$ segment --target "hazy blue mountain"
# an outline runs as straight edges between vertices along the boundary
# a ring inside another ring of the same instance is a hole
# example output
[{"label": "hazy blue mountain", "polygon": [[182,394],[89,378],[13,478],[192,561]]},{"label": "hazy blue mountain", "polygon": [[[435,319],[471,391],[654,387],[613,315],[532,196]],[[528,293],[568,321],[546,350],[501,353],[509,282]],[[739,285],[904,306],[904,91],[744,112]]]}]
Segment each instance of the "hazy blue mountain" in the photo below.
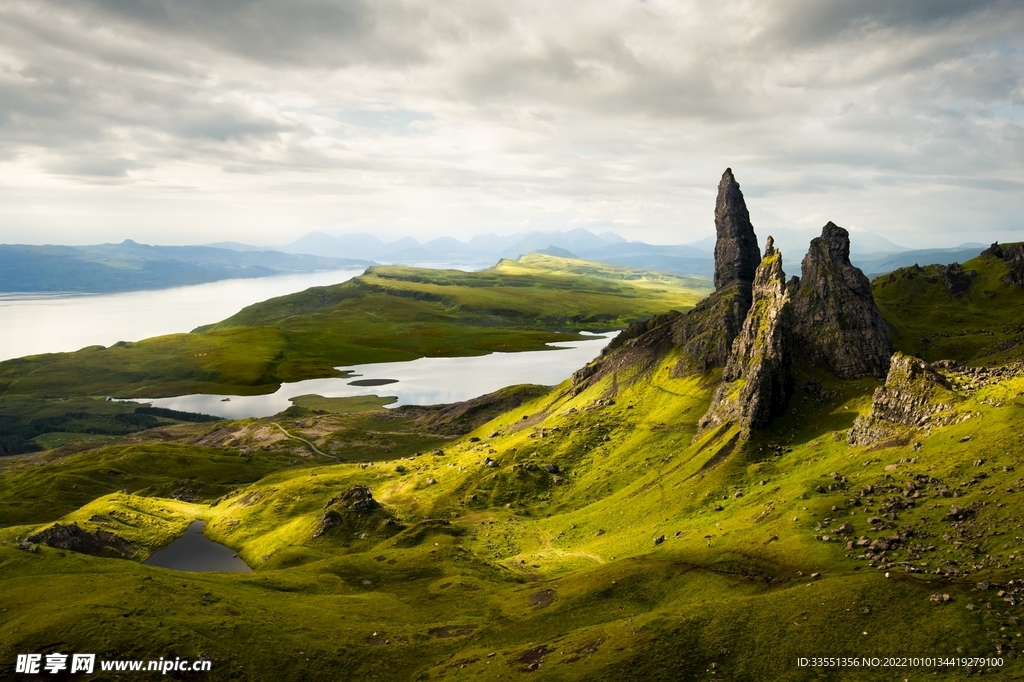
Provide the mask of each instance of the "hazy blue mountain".
[{"label": "hazy blue mountain", "polygon": [[[594,233],[582,227],[566,231],[534,231],[506,235],[478,234],[465,241],[449,236],[432,239],[421,244],[411,236],[387,243],[370,234],[331,235],[314,232],[282,248],[290,252],[348,256],[390,263],[443,265],[490,264],[501,258],[514,258],[532,252],[562,255],[570,253],[579,258],[676,273],[710,276],[713,272],[714,235],[688,244],[662,245],[626,240],[614,232]],[[851,232],[851,260],[869,275],[882,274],[905,265],[939,263],[946,264],[976,256],[984,245],[962,245],[954,249],[911,250],[877,234],[866,232]],[[778,229],[759,231],[761,244],[770,233],[784,254],[788,274],[799,274],[800,264],[811,240],[820,234],[815,230]]]},{"label": "hazy blue mountain", "polygon": [[85,246],[23,245],[0,245],[0,292],[62,292],[103,293],[155,289],[210,282],[224,279],[261,277],[281,274],[369,266],[371,261],[333,258],[301,254],[290,254],[274,251],[243,251],[205,246],[150,246],[127,240],[121,243]]},{"label": "hazy blue mountain", "polygon": [[386,250],[386,243],[374,235],[367,233],[355,233],[339,235],[332,235],[321,232],[312,232],[291,243],[280,247],[280,251],[296,254],[313,254],[325,256],[371,260],[375,260],[378,255]]},{"label": "hazy blue mountain", "polygon": [[214,248],[218,248],[244,252],[253,251],[267,251],[272,250],[265,247],[261,247],[232,241],[224,241],[222,242],[211,243],[203,245],[204,246]]},{"label": "hazy blue mountain", "polygon": [[938,264],[948,265],[954,262],[961,263],[977,256],[988,246],[979,244],[945,249],[926,249],[905,251],[897,254],[875,254],[851,259],[853,263],[859,267],[871,278],[887,273],[902,267],[911,266],[915,264],[921,265]]}]

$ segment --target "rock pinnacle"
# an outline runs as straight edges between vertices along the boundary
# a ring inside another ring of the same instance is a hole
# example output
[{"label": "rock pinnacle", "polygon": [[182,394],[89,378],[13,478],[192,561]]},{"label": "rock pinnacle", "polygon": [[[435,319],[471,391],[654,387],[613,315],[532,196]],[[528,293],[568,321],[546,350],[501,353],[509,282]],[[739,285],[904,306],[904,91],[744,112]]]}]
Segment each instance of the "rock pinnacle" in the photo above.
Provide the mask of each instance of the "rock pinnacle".
[{"label": "rock pinnacle", "polygon": [[720,290],[734,283],[742,283],[749,287],[753,282],[756,270],[761,260],[757,240],[741,190],[733,175],[731,168],[726,168],[719,185],[715,209],[715,221],[717,237],[715,249],[715,268],[714,281],[716,290]]}]

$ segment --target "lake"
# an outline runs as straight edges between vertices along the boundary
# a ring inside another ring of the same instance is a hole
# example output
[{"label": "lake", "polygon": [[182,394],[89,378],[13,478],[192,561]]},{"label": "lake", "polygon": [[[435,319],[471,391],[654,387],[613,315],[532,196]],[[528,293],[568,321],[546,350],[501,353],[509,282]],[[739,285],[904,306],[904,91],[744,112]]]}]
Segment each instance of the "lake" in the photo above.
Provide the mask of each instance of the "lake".
[{"label": "lake", "polygon": [[390,407],[406,404],[428,405],[463,401],[492,392],[509,385],[526,383],[552,385],[560,383],[600,354],[616,333],[603,336],[591,334],[587,340],[549,344],[551,350],[529,351],[513,353],[493,353],[481,356],[449,358],[422,358],[411,361],[357,365],[337,368],[348,373],[345,377],[308,380],[284,384],[275,393],[255,396],[229,396],[201,394],[146,400],[154,406],[213,415],[233,419],[270,416],[290,407],[292,397],[310,394],[331,397],[378,395],[396,396],[399,400]]},{"label": "lake", "polygon": [[73,351],[91,345],[109,346],[119,341],[137,341],[149,337],[190,331],[201,325],[215,323],[234,314],[244,307],[270,298],[301,291],[310,287],[340,283],[363,273],[363,268],[257,278],[223,280],[205,284],[158,290],[95,295],[41,294],[0,294],[0,316],[6,333],[0,334],[0,360],[42,353]]},{"label": "lake", "polygon": [[182,571],[199,572],[221,571],[226,572],[251,572],[252,570],[232,549],[209,539],[204,535],[205,521],[198,520],[191,523],[184,534],[150,556],[144,563],[150,565]]}]

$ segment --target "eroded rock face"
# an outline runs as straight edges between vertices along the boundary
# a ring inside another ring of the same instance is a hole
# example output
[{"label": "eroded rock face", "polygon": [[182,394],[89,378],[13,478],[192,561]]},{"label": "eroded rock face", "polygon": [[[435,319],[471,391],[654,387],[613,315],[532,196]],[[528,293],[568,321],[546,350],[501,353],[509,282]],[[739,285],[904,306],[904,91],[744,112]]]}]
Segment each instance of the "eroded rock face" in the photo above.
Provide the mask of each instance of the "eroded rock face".
[{"label": "eroded rock face", "polygon": [[714,282],[717,291],[736,283],[744,283],[749,286],[753,281],[760,261],[760,255],[757,241],[743,196],[730,168],[727,168],[720,181],[715,209],[715,222],[717,239],[715,249],[715,269]]},{"label": "eroded rock face", "polygon": [[821,236],[811,241],[810,248],[802,263],[802,277],[791,285],[796,346],[810,364],[827,369],[839,378],[850,379],[868,376],[884,377],[889,368],[889,361],[894,349],[889,330],[873,299],[869,279],[849,260],[849,233],[830,221],[823,229]]},{"label": "eroded rock face", "polygon": [[940,264],[936,264],[936,280],[941,281],[946,287],[948,292],[954,295],[959,295],[966,294],[970,289],[972,283],[977,274],[976,270],[963,270],[962,266],[955,262],[947,266]]},{"label": "eroded rock face", "polygon": [[127,558],[134,556],[135,550],[131,543],[109,531],[97,530],[91,533],[84,530],[74,522],[67,525],[57,524],[31,535],[27,538],[28,542],[45,544],[55,548],[99,556],[119,556]]},{"label": "eroded rock face", "polygon": [[671,373],[676,377],[705,372],[713,368],[724,367],[728,360],[734,340],[741,330],[752,300],[752,286],[760,259],[757,240],[742,193],[730,169],[726,169],[720,182],[715,211],[717,238],[715,252],[715,292],[686,313],[668,313],[630,326],[606,350],[599,359],[574,374],[572,392],[578,393],[602,377],[629,368],[633,369],[635,376],[654,365],[673,349],[679,349],[681,358]]},{"label": "eroded rock face", "polygon": [[736,423],[746,428],[767,426],[776,416],[785,410],[792,388],[790,369],[791,357],[791,303],[782,266],[782,254],[774,246],[773,240],[769,236],[764,256],[756,272],[752,294],[753,301],[740,333],[734,340],[729,358],[724,370],[721,385],[716,389],[711,406],[699,424],[702,431],[726,422]]},{"label": "eroded rock face", "polygon": [[865,417],[858,417],[848,435],[848,443],[856,445],[867,445],[893,438],[906,430],[900,427],[925,428],[934,425],[944,425],[957,418],[952,402],[955,397],[946,379],[927,363],[915,357],[896,352],[892,357],[885,385],[876,389],[873,395],[871,413]]}]

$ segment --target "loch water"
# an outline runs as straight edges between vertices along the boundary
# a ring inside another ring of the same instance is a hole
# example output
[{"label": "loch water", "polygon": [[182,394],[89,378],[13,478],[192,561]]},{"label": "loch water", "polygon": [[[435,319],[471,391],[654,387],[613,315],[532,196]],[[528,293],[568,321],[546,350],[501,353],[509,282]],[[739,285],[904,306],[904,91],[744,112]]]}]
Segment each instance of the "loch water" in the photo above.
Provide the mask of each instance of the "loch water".
[{"label": "loch water", "polygon": [[150,556],[144,563],[149,565],[189,572],[252,572],[251,568],[230,548],[211,540],[204,535],[206,521],[196,520],[191,523],[184,534]]},{"label": "loch water", "polygon": [[338,368],[346,377],[315,379],[283,384],[275,393],[252,396],[196,394],[156,399],[137,400],[158,407],[208,414],[231,419],[272,416],[288,408],[293,397],[304,395],[317,395],[325,397],[348,397],[374,395],[397,397],[391,407],[408,404],[430,405],[465,401],[516,384],[557,385],[598,356],[614,335],[586,334],[586,340],[553,343],[545,350],[505,353],[499,352],[469,357],[421,358],[413,361],[366,364]]}]

